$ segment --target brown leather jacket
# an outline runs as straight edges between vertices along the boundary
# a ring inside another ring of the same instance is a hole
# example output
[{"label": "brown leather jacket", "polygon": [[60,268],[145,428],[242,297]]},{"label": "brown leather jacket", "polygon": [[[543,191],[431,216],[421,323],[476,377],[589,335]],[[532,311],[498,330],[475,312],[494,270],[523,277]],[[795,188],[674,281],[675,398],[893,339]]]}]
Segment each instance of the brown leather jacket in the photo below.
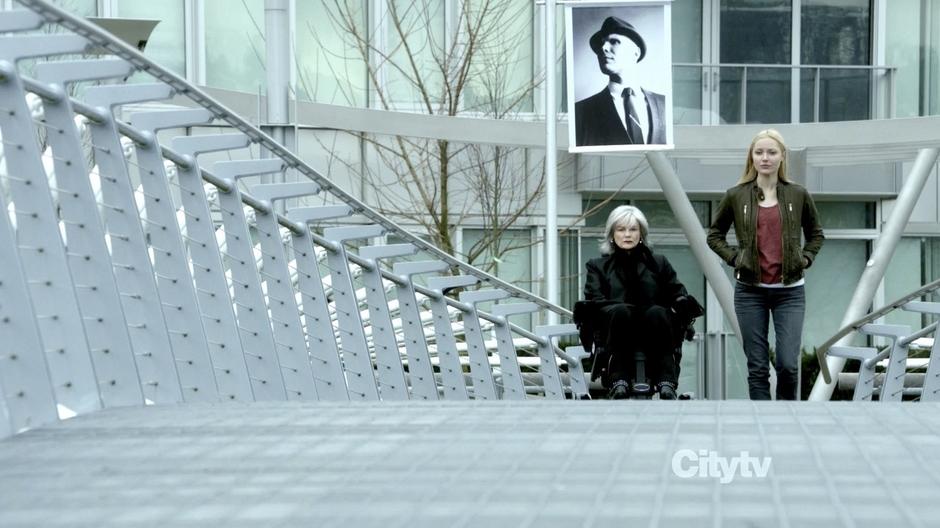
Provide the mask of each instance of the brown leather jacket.
[{"label": "brown leather jacket", "polygon": [[[760,280],[760,270],[757,246],[757,212],[759,191],[756,180],[729,188],[720,203],[716,214],[708,232],[707,240],[709,247],[729,265],[735,267],[735,279],[748,284],[758,284]],[[817,209],[808,191],[801,185],[779,181],[777,185],[777,197],[783,228],[783,251],[782,274],[784,284],[791,284],[803,278],[803,270],[811,265],[824,241],[823,229],[819,222]],[[738,242],[738,248],[730,246],[725,236],[733,223]],[[801,231],[806,240],[801,246]]]}]

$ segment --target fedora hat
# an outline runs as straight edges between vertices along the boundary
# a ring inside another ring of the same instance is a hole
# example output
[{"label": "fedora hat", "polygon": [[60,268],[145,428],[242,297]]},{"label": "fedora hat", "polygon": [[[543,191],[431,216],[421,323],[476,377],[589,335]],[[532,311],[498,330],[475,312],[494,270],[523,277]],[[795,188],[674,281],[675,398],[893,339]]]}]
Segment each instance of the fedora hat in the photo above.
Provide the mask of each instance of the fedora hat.
[{"label": "fedora hat", "polygon": [[638,62],[644,58],[646,51],[646,46],[644,40],[636,30],[633,25],[617,17],[611,16],[605,19],[599,31],[593,34],[589,39],[590,46],[595,53],[598,53],[603,43],[603,39],[610,34],[617,34],[626,36],[632,40],[638,47],[640,51]]}]

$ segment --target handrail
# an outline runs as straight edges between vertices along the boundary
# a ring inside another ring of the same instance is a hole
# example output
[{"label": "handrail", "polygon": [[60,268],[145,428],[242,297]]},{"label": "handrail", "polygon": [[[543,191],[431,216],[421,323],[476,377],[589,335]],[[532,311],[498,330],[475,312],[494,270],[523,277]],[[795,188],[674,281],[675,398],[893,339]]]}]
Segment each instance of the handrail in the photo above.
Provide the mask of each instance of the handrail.
[{"label": "handrail", "polygon": [[[305,234],[302,226],[273,210],[268,202],[256,199],[248,192],[242,191],[240,195],[243,203],[264,214],[273,214],[280,225],[298,234]],[[116,120],[120,132],[139,144],[146,144],[150,140],[135,128],[120,120]],[[211,184],[223,192],[230,192],[229,182],[199,167],[199,171],[203,180]],[[96,122],[100,117],[97,110],[71,97],[74,112]],[[191,166],[190,160],[168,147],[160,145],[162,156],[180,166]],[[26,89],[38,95],[51,96],[41,83],[26,76],[22,77]],[[509,327],[517,334],[532,341],[536,344],[546,344],[546,340],[510,322]],[[378,269],[382,277],[397,284],[403,284],[401,277],[385,269]],[[448,305],[464,312],[468,311],[467,305],[455,299],[444,296],[444,300]],[[476,312],[481,319],[497,324],[502,322],[502,318],[480,310]],[[565,361],[570,363],[577,360],[557,347],[553,346],[554,353]],[[311,238],[321,246],[329,248],[333,243],[314,233],[310,233]],[[359,266],[368,266],[367,260],[353,254],[348,254],[348,260]],[[437,292],[415,284],[415,291],[429,297],[438,296]],[[362,211],[354,209],[354,214]]]},{"label": "handrail", "polygon": [[106,31],[95,25],[43,0],[17,0],[23,5],[42,17],[49,23],[56,23],[85,38],[135,66],[138,70],[143,71],[173,88],[179,94],[186,97],[212,113],[215,118],[225,122],[284,161],[289,169],[293,169],[320,185],[323,191],[331,193],[371,221],[385,227],[416,247],[480,279],[509,292],[514,296],[533,302],[543,308],[570,318],[572,314],[569,310],[463,262],[410,232],[358,199],[338,187],[302,160],[245,119],[216,101],[199,88],[147,58],[136,49],[123,42],[113,40]]},{"label": "handrail", "polygon": [[[894,100],[895,86],[898,67],[886,65],[844,65],[822,64],[781,64],[759,63],[706,63],[683,62],[673,63],[673,67],[701,69],[706,90],[708,86],[709,69],[714,76],[713,83],[717,85],[721,68],[728,68],[742,69],[741,78],[736,80],[740,83],[739,93],[740,123],[747,123],[748,69],[807,70],[814,71],[812,92],[813,96],[813,117],[812,122],[819,122],[820,112],[821,71],[855,70],[872,72],[873,76],[878,71],[886,78],[887,87],[883,96],[887,115],[881,117],[894,118],[896,110]],[[873,104],[877,95],[876,91],[872,91],[869,97],[869,103]],[[799,100],[793,100],[794,106],[799,107]],[[794,122],[801,122],[799,118],[790,119]],[[799,81],[792,80],[788,82],[794,83]],[[797,90],[803,91],[798,85]],[[713,85],[712,90],[716,89]]]},{"label": "handrail", "polygon": [[[897,345],[902,347],[907,346],[914,341],[935,331],[938,326],[938,322],[935,322],[898,341]],[[867,359],[864,363],[867,365],[874,365],[890,356],[892,348],[891,345],[883,348],[871,358]]]},{"label": "handrail", "polygon": [[674,62],[672,66],[689,67],[728,67],[751,68],[768,68],[791,69],[828,69],[835,70],[848,69],[871,70],[884,70],[892,72],[897,71],[898,67],[885,65],[850,65],[796,64],[745,63],[702,63]]},{"label": "handrail", "polygon": [[898,345],[905,346],[909,345],[918,339],[922,338],[935,331],[940,323],[934,322],[918,331],[898,341]]},{"label": "handrail", "polygon": [[855,321],[844,326],[818,348],[816,350],[817,359],[820,365],[820,370],[826,383],[831,383],[831,375],[829,371],[826,359],[826,355],[831,347],[842,338],[851,333],[858,330],[863,326],[874,321],[914,300],[921,298],[924,295],[940,288],[940,278],[921,287],[917,290],[885,305],[881,308],[862,317]]}]

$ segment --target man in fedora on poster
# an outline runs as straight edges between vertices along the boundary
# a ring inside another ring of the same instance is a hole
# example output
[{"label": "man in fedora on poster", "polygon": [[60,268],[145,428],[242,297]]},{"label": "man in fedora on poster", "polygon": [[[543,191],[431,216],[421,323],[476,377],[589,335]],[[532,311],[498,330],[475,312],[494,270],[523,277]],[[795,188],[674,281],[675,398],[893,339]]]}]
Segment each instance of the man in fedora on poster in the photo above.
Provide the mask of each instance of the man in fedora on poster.
[{"label": "man in fedora on poster", "polygon": [[600,29],[590,37],[589,43],[597,58],[600,70],[609,77],[608,85],[598,93],[575,103],[576,146],[666,144],[665,107],[665,96],[645,90],[639,84],[637,64],[642,61],[646,53],[646,44],[633,25],[617,17],[612,16],[605,19]]}]

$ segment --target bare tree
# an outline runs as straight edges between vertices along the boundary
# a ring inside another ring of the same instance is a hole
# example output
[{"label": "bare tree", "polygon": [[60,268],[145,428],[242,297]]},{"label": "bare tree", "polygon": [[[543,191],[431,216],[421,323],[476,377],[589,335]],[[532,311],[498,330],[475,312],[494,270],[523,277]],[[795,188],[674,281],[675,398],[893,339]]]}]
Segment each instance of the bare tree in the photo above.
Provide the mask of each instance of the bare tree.
[{"label": "bare tree", "polygon": [[[531,27],[532,2],[517,0],[468,0],[457,3],[458,13],[445,13],[441,0],[388,0],[379,22],[386,30],[384,42],[378,42],[362,15],[362,3],[357,0],[332,0],[326,9],[334,30],[344,37],[346,48],[365,64],[371,106],[387,110],[403,110],[443,116],[471,115],[475,117],[510,118],[530,108],[534,89],[540,81],[527,70],[532,59],[519,50],[532,50],[530,38],[523,32],[506,30],[511,27]],[[500,146],[460,144],[448,140],[360,134],[380,163],[346,163],[365,181],[366,201],[388,216],[420,225],[435,246],[472,262],[485,255],[492,262],[519,245],[500,243],[500,236],[530,211],[543,195],[544,173],[543,162],[531,163],[525,149]],[[454,228],[471,220],[486,234],[465,252],[455,246]],[[444,34],[444,15],[453,21],[451,34]],[[311,94],[316,87],[301,86]],[[301,84],[307,78],[301,72]]]}]

